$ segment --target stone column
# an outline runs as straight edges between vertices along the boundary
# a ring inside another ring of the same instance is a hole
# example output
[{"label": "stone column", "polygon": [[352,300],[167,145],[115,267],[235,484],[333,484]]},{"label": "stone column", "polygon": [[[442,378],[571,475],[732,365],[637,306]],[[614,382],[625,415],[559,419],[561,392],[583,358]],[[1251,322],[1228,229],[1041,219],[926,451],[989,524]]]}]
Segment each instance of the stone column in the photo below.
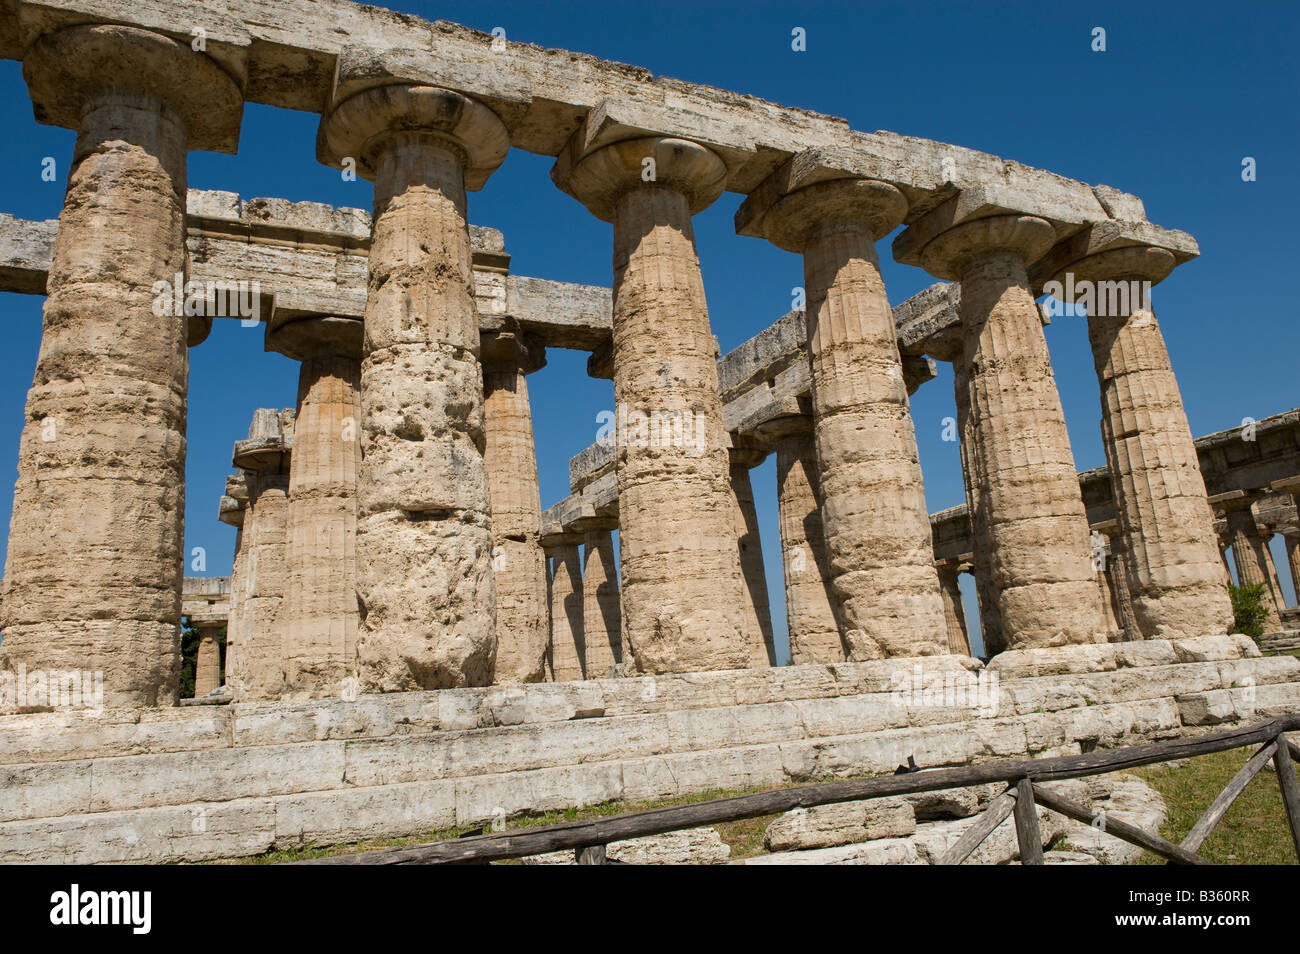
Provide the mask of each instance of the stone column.
[{"label": "stone column", "polygon": [[997,215],[952,224],[952,209],[945,205],[913,225],[894,245],[918,250],[921,263],[933,276],[961,280],[960,315],[969,404],[968,460],[975,489],[972,493],[972,525],[986,538],[1005,647],[1011,649],[1105,641],[1106,635],[1091,564],[1089,528],[1038,309],[1028,283],[1026,267],[1053,244],[1056,234],[1049,222],[1027,215]]},{"label": "stone column", "polygon": [[226,478],[225,494],[220,499],[218,517],[220,521],[236,528],[226,626],[226,669],[230,672],[234,667],[235,650],[238,644],[238,622],[245,584],[247,556],[247,549],[244,545],[244,522],[248,500],[247,484],[243,472]]},{"label": "stone column", "polygon": [[[358,492],[358,594],[361,616],[357,655],[363,691],[396,691],[490,684],[496,656],[495,607],[489,491],[484,460],[483,384],[466,208],[466,189],[479,189],[506,155],[510,137],[493,110],[457,93],[435,87],[398,84],[373,87],[347,95],[345,85],[322,121],[317,156],[335,167],[354,157],[358,173],[374,182],[375,192],[361,379],[362,461]],[[345,84],[343,63],[336,84]]]},{"label": "stone column", "polygon": [[742,449],[733,448],[730,452],[730,479],[733,496],[733,516],[743,582],[744,624],[749,656],[749,668],[765,668],[775,665],[774,639],[765,571],[755,502],[749,471],[766,457],[766,452],[754,448]]},{"label": "stone column", "polygon": [[1297,596],[1297,601],[1300,602],[1300,534],[1284,534],[1284,540],[1287,554],[1289,567],[1293,583],[1293,589]]},{"label": "stone column", "polygon": [[959,582],[960,564],[954,560],[945,560],[937,563],[936,567],[943,600],[948,651],[953,654],[971,656],[971,648]]},{"label": "stone column", "polygon": [[815,445],[809,416],[791,416],[764,424],[760,429],[760,439],[769,442],[775,452],[778,508],[789,644],[792,662],[797,665],[845,661],[846,653],[840,634],[829,587],[830,569],[825,543]]},{"label": "stone column", "polygon": [[930,524],[895,326],[873,243],[902,222],[908,202],[895,187],[872,180],[843,179],[802,187],[778,200],[763,218],[762,229],[768,239],[783,249],[803,254],[814,427],[826,538],[832,572],[831,582],[850,659],[946,654],[943,604],[933,558]]},{"label": "stone column", "polygon": [[0,670],[102,671],[105,707],[174,705],[178,694],[186,440],[187,317],[174,309],[173,284],[185,275],[186,154],[191,149],[234,150],[243,103],[239,85],[213,59],[165,36],[122,26],[74,26],[41,37],[26,50],[23,69],[38,121],[78,131],[48,276],[41,349],[27,402],[5,570]]},{"label": "stone column", "polygon": [[972,544],[972,575],[975,579],[984,654],[990,658],[1007,648],[998,603],[998,589],[994,582],[992,545],[988,530],[989,507],[983,496],[984,483],[973,470],[975,463],[970,453],[973,439],[973,419],[970,413],[969,378],[963,344],[958,340],[956,352],[950,357],[954,375],[954,389],[957,417],[957,430]]},{"label": "stone column", "polygon": [[582,640],[584,660],[583,670],[587,678],[607,678],[612,668],[623,663],[620,595],[612,536],[613,524],[591,524],[584,528],[583,542],[584,560],[582,579]]},{"label": "stone column", "polygon": [[1103,441],[1113,488],[1120,533],[1125,539],[1124,557],[1134,616],[1143,638],[1176,638],[1228,632],[1234,619],[1230,599],[1220,579],[1213,524],[1196,450],[1163,337],[1149,299],[1149,287],[1165,278],[1175,266],[1175,256],[1165,249],[1138,245],[1103,251],[1072,263],[1053,279],[1066,288],[1119,288],[1121,295],[1096,295],[1089,309],[1088,330],[1101,392]]},{"label": "stone column", "polygon": [[191,624],[200,633],[200,638],[196,662],[194,690],[194,699],[206,696],[221,685],[221,667],[219,638],[222,622],[198,621],[191,620]]},{"label": "stone column", "polygon": [[285,551],[284,601],[278,625],[283,640],[284,694],[290,700],[338,696],[346,690],[345,680],[356,677],[358,611],[356,588],[356,498],[360,451],[360,366],[362,323],[352,318],[326,316],[275,315],[267,326],[266,347],[301,362],[290,474]]},{"label": "stone column", "polygon": [[1278,601],[1273,578],[1271,556],[1267,551],[1267,544],[1256,523],[1254,514],[1250,506],[1251,498],[1234,501],[1235,506],[1227,510],[1227,520],[1239,585],[1261,584],[1265,587],[1263,604],[1269,611],[1268,619],[1264,623],[1265,632],[1276,632],[1282,629],[1278,608]]},{"label": "stone column", "polygon": [[545,366],[545,349],[516,332],[504,331],[482,336],[486,446],[484,455],[491,501],[498,639],[494,683],[536,682],[542,680],[547,640],[546,557],[539,543],[541,512],[530,403],[526,375]]},{"label": "stone column", "polygon": [[238,602],[238,627],[234,637],[228,632],[227,681],[235,701],[259,701],[279,699],[284,690],[284,650],[282,607],[285,591],[285,542],[288,519],[292,437],[291,412],[257,411],[247,440],[236,443],[233,463],[244,471],[248,494],[241,544],[243,585]]},{"label": "stone column", "polygon": [[550,652],[552,677],[557,683],[585,679],[585,652],[584,609],[581,562],[578,541],[566,538],[558,541],[547,540],[546,552],[552,563],[550,586]]},{"label": "stone column", "polygon": [[722,191],[727,169],[710,149],[684,140],[654,137],[617,142],[570,162],[566,152],[551,174],[558,184],[614,229],[613,378],[618,417],[616,459],[620,517],[620,550],[624,632],[640,672],[666,672],[743,668],[750,658],[744,639],[743,585],[733,524],[729,466],[716,367],[716,344],[710,328],[690,216],[711,204]]}]

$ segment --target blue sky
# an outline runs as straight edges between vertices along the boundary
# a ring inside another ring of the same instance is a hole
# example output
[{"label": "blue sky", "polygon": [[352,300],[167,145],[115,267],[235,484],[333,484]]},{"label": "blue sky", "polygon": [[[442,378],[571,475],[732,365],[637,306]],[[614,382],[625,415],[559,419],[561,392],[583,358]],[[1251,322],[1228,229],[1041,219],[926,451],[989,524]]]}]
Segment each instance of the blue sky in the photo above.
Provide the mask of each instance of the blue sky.
[{"label": "blue sky", "polygon": [[[844,117],[858,130],[882,129],[969,146],[1092,183],[1105,183],[1143,197],[1151,221],[1195,234],[1203,254],[1156,289],[1155,300],[1194,433],[1202,434],[1298,406],[1297,343],[1289,290],[1295,272],[1300,93],[1294,55],[1300,36],[1300,14],[1294,4],[746,3],[500,3],[391,1],[393,9],[488,30],[502,26],[508,39],[576,50],[645,67],[654,72]],[[233,443],[244,435],[254,408],[294,405],[297,364],[262,350],[261,331],[219,321],[209,341],[191,352],[186,548],[204,547],[209,575],[228,574],[235,533],[215,518]],[[549,182],[551,159],[514,151],[482,192],[470,195],[470,220],[503,229],[516,274],[605,285],[611,281],[611,231]],[[313,159],[317,116],[249,105],[239,155],[190,154],[190,186],[370,208],[373,192],[366,181],[347,183]],[[742,197],[728,194],[694,221],[712,322],[725,352],[788,311],[791,287],[802,284],[801,260],[759,240],[735,236],[731,218]],[[0,123],[6,131],[0,211],[35,220],[58,216],[74,133],[35,124],[18,63],[0,62]],[[543,507],[567,494],[567,459],[595,439],[597,412],[612,406],[612,385],[585,377],[585,354],[552,349],[547,367],[530,378]],[[0,514],[8,521],[24,405],[40,340],[40,297],[0,294],[0,318],[10,338],[0,358]],[[1063,316],[1046,331],[1079,469],[1103,465],[1096,379],[1083,320]],[[930,510],[964,501],[957,445],[940,440],[944,418],[954,414],[950,369],[941,364],[939,378],[920,388],[912,403]],[[753,472],[778,642],[785,640],[772,459]],[[891,301],[900,301],[932,282],[922,271],[893,263],[886,238],[879,247]],[[58,182],[41,182],[41,162],[48,155],[58,160]],[[805,28],[807,52],[791,51],[791,30]],[[1242,159],[1256,159],[1257,181],[1242,182]],[[1106,29],[1106,52],[1091,50],[1094,27]]]}]

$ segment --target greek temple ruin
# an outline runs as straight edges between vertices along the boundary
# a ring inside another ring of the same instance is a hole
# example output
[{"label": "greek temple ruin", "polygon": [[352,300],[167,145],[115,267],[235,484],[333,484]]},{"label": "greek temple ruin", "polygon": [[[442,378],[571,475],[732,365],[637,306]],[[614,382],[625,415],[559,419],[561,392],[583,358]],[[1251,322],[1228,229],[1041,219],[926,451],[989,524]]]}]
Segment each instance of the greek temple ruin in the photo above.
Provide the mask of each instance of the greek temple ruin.
[{"label": "greek temple ruin", "polygon": [[[579,805],[889,771],[912,755],[925,766],[1121,745],[1300,707],[1300,658],[1267,654],[1233,629],[1227,550],[1242,582],[1265,583],[1270,633],[1296,627],[1300,610],[1286,606],[1267,540],[1284,534],[1291,578],[1300,590],[1300,410],[1194,440],[1149,290],[1200,253],[1192,235],[1149,222],[1139,197],[945,143],[849,128],[845,121],[600,60],[338,0],[125,5],[94,0],[0,1],[0,56],[21,61],[36,120],[77,131],[65,202],[57,222],[0,217],[0,290],[45,296],[44,330],[21,443],[0,615],[0,672],[102,672],[102,705],[91,711],[9,696],[0,716],[0,860],[196,860],[418,832]],[[265,348],[299,363],[296,407],[259,410],[237,445],[219,511],[237,541],[230,578],[184,578],[183,529],[186,432],[188,353],[238,311],[215,309],[214,291],[257,283]],[[514,274],[502,232],[470,223],[472,200],[513,148],[554,158],[550,184],[613,230],[609,288]],[[319,113],[317,160],[374,182],[374,212],[187,188],[188,152],[236,152],[245,102]],[[755,321],[755,336],[723,356],[712,334],[691,219],[726,192],[743,195],[735,232],[803,257],[806,307]],[[569,496],[542,509],[528,383],[551,349],[586,351],[590,376],[612,381],[616,409],[606,435],[570,461]],[[1077,471],[1044,335],[1044,293],[1087,310],[1107,465]],[[908,397],[936,376],[936,361],[952,364],[966,504],[929,514]],[[990,705],[899,703],[898,686],[920,673],[945,685],[994,675],[1002,691]],[[775,454],[781,538],[760,540],[750,471]],[[891,305],[876,244],[899,228],[891,254],[937,282]],[[194,695],[212,705],[178,705],[181,619],[200,633]],[[784,587],[791,665],[778,667],[768,590]],[[959,574],[975,580],[984,654],[973,658]],[[783,580],[766,579],[762,547],[780,547]],[[203,287],[196,301],[159,292],[159,283]]]}]

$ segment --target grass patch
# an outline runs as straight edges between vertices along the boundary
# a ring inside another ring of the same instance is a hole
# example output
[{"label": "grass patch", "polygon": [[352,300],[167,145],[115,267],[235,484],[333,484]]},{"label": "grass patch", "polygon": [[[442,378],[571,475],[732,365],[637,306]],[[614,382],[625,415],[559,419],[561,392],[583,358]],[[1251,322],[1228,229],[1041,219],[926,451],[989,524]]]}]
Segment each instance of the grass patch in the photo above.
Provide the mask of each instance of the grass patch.
[{"label": "grass patch", "polygon": [[[1219,864],[1248,864],[1293,865],[1297,863],[1276,773],[1266,768],[1257,775],[1233,804],[1198,853],[1210,861]],[[1203,813],[1258,747],[1249,747],[1194,757],[1185,764],[1176,766],[1154,765],[1128,770],[1148,783],[1165,798],[1169,814],[1160,834],[1174,843],[1181,842]],[[1146,853],[1138,864],[1162,864],[1163,860]]]}]

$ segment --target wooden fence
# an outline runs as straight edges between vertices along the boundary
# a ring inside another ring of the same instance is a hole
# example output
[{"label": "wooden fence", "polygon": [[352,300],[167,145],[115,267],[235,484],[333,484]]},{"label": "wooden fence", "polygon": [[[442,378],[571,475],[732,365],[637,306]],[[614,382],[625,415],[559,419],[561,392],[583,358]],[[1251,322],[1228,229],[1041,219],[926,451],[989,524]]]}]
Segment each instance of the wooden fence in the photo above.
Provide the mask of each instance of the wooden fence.
[{"label": "wooden fence", "polygon": [[1036,804],[1084,823],[1098,822],[1097,812],[1042,787],[1042,782],[1098,775],[1248,746],[1260,746],[1178,845],[1113,817],[1104,817],[1104,832],[1148,850],[1174,864],[1210,864],[1196,853],[1233,802],[1270,759],[1275,765],[1295,850],[1300,859],[1300,788],[1294,767],[1300,748],[1283,733],[1300,730],[1300,715],[1290,714],[1263,723],[1151,744],[1095,751],[1084,755],[995,762],[961,767],[929,769],[882,777],[821,783],[570,823],[491,833],[404,848],[393,848],[307,860],[298,864],[476,864],[572,849],[578,864],[606,864],[605,848],[611,842],[778,813],[800,808],[1002,782],[1008,785],[937,863],[960,864],[1011,814],[1014,818],[1022,864],[1044,863]]}]

